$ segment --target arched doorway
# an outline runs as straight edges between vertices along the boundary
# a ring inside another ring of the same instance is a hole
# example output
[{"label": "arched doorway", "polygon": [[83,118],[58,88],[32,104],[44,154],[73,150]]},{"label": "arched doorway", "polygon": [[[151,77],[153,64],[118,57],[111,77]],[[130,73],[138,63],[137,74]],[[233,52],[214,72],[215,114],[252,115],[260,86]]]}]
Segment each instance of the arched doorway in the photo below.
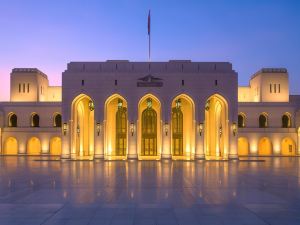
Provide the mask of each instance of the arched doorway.
[{"label": "arched doorway", "polygon": [[50,154],[53,155],[61,155],[62,149],[62,145],[61,138],[59,137],[53,137],[50,141]]},{"label": "arched doorway", "polygon": [[94,153],[94,112],[95,108],[94,103],[90,97],[84,94],[81,94],[73,100],[72,107],[72,128],[71,126],[72,134],[72,155],[78,158],[89,158],[93,157]]},{"label": "arched doorway", "polygon": [[228,104],[226,100],[222,96],[215,94],[209,98],[206,102],[205,109],[205,157],[208,159],[228,159],[228,142],[229,138],[228,133]]},{"label": "arched doorway", "polygon": [[180,157],[184,156],[186,158],[190,158],[194,154],[195,144],[194,113],[194,103],[192,99],[188,96],[184,94],[178,96],[172,101],[171,130],[171,135],[172,140],[171,144],[172,154],[173,157]]},{"label": "arched doorway", "polygon": [[296,154],[296,150],[294,141],[291,138],[287,137],[283,139],[281,143],[281,154],[285,156],[295,156]]},{"label": "arched doorway", "polygon": [[4,147],[4,149],[3,154],[8,155],[17,155],[18,153],[18,143],[16,139],[17,138],[12,137],[8,137],[5,142]]},{"label": "arched doorway", "polygon": [[111,159],[126,158],[127,152],[127,131],[128,127],[127,112],[127,102],[122,96],[115,94],[110,97],[106,100],[105,107],[105,157]]},{"label": "arched doorway", "polygon": [[243,137],[239,137],[241,138],[238,138],[238,155],[241,156],[248,156],[249,154],[249,144],[247,138]]},{"label": "arched doorway", "polygon": [[261,156],[268,156],[272,155],[272,144],[269,138],[265,137],[264,137],[260,139],[258,147],[258,154]]},{"label": "arched doorway", "polygon": [[41,153],[41,144],[39,139],[35,137],[31,137],[33,138],[30,138],[27,144],[27,154],[30,155],[40,155]]},{"label": "arched doorway", "polygon": [[139,133],[138,138],[139,148],[138,149],[140,159],[156,159],[160,157],[161,151],[161,105],[159,100],[155,96],[148,94],[141,99],[138,106],[138,113],[139,117],[138,122],[138,129]]}]

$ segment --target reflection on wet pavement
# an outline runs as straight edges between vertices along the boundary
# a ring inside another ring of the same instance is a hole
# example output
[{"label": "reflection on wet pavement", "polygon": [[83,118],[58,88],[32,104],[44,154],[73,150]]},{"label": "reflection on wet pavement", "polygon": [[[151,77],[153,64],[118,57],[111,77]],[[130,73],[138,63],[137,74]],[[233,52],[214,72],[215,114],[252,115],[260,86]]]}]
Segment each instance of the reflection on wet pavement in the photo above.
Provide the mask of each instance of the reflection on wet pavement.
[{"label": "reflection on wet pavement", "polygon": [[231,161],[227,162],[213,161],[113,161],[36,161],[34,157],[0,157],[0,224],[139,224],[179,224],[186,225],[193,224],[300,224],[300,158],[279,157],[265,158],[265,162],[259,161]]}]

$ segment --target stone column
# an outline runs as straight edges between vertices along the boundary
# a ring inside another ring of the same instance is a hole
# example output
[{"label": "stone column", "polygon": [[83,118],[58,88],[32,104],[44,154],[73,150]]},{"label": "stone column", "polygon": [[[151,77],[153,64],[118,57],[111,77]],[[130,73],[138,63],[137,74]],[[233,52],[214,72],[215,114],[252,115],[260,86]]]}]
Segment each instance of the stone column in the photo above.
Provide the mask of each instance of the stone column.
[{"label": "stone column", "polygon": [[102,124],[97,122],[95,124],[95,130],[94,147],[94,155],[95,159],[103,159],[104,157],[104,144],[103,146],[104,140],[104,131],[103,133],[104,127],[104,121]]},{"label": "stone column", "polygon": [[71,146],[72,146],[71,142],[72,138],[71,137],[72,133],[72,129],[71,131],[73,121],[71,119],[68,123],[64,123],[63,125],[62,142],[62,153],[61,158],[64,159],[69,159],[71,155]]},{"label": "stone column", "polygon": [[128,159],[136,159],[138,158],[137,147],[137,138],[138,122],[134,123],[129,123],[128,130]]},{"label": "stone column", "polygon": [[170,159],[172,157],[171,152],[171,134],[170,125],[169,123],[165,123],[164,125],[163,123],[162,136],[162,151],[161,158],[166,159]]},{"label": "stone column", "polygon": [[229,153],[229,159],[238,159],[238,155],[237,142],[237,125],[229,122]]},{"label": "stone column", "polygon": [[196,124],[196,150],[195,159],[205,159],[204,150],[204,123],[198,123],[200,124]]}]

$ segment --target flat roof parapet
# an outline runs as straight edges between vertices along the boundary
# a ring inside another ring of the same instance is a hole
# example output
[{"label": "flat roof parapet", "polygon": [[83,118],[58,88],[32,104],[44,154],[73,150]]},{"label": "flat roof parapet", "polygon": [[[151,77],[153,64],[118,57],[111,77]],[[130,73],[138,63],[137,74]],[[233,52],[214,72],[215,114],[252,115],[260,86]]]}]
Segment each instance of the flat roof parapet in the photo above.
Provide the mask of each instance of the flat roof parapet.
[{"label": "flat roof parapet", "polygon": [[150,71],[155,72],[185,72],[189,73],[206,72],[233,72],[232,64],[228,62],[193,62],[190,60],[171,60],[167,62],[131,62],[127,60],[108,60],[103,62],[72,62],[68,63],[66,72],[146,72]]},{"label": "flat roof parapet", "polygon": [[14,68],[12,71],[12,73],[37,73],[41,75],[42,75],[47,78],[47,75],[38,69],[36,68]]},{"label": "flat roof parapet", "polygon": [[286,73],[288,72],[286,68],[263,68],[261,69],[251,76],[251,80],[252,79],[258,75],[264,73]]}]

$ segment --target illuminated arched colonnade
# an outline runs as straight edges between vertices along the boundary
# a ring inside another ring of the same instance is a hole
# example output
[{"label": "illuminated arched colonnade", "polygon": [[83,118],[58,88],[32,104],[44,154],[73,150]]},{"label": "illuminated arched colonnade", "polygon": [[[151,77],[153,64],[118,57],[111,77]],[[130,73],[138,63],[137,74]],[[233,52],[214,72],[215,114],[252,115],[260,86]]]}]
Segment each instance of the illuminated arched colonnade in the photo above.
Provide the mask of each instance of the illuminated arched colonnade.
[{"label": "illuminated arched colonnade", "polygon": [[137,97],[137,102],[119,93],[115,93],[102,100],[105,104],[100,104],[87,94],[81,94],[73,98],[70,111],[71,119],[63,124],[63,140],[62,145],[63,157],[76,159],[89,158],[121,159],[134,158],[149,160],[156,160],[161,158],[186,159],[204,158],[209,159],[228,159],[230,155],[234,157],[237,157],[236,137],[236,133],[232,134],[232,127],[234,123],[229,115],[229,108],[227,100],[221,95],[215,94],[207,97],[203,103],[185,93],[178,94],[169,99],[165,98],[160,98],[157,93],[144,93]]}]

